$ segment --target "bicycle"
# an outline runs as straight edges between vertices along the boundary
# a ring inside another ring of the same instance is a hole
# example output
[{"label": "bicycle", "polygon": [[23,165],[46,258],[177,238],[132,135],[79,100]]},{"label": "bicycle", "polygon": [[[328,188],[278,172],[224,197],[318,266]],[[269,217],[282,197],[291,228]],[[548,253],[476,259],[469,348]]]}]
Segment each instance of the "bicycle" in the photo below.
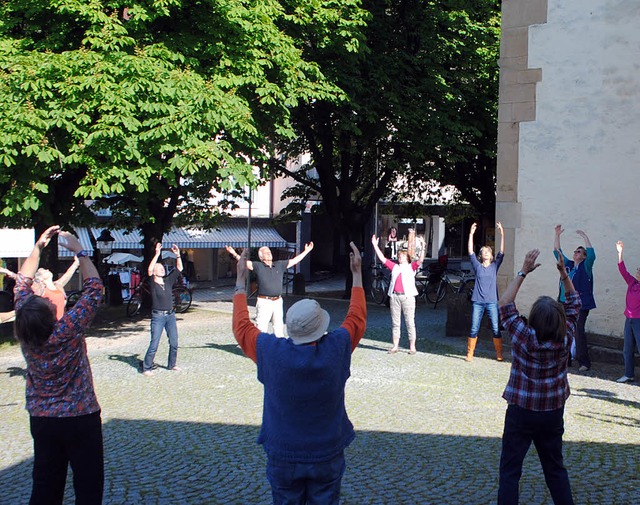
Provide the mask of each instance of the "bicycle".
[{"label": "bicycle", "polygon": [[374,302],[381,305],[385,303],[388,297],[388,292],[390,281],[389,277],[386,272],[387,269],[382,265],[374,264],[372,267],[372,278],[370,292],[372,298]]},{"label": "bicycle", "polygon": [[75,290],[68,293],[66,301],[65,308],[67,310],[73,307],[78,301],[82,295],[83,291],[79,290]]},{"label": "bicycle", "polygon": [[442,301],[450,290],[452,293],[464,295],[470,302],[475,284],[475,275],[463,271],[433,268],[428,270],[428,275],[421,279],[421,286],[419,289],[419,294],[426,302],[433,303],[435,309],[438,303]]},{"label": "bicycle", "polygon": [[[144,297],[150,297],[149,278],[145,277],[133,291],[127,302],[126,312],[128,317],[132,317],[136,315],[141,311]],[[184,284],[184,277],[172,288],[174,310],[178,313],[185,313],[191,306],[193,297],[191,289]]]}]

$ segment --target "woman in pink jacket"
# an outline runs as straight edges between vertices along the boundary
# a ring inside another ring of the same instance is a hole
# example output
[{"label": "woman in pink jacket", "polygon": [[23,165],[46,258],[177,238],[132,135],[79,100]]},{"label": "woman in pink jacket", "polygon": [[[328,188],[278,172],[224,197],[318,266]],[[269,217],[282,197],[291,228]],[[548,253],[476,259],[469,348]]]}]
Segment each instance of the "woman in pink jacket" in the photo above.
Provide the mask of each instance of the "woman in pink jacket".
[{"label": "woman in pink jacket", "polygon": [[626,318],[624,329],[624,343],[623,352],[625,368],[625,374],[616,381],[620,383],[632,382],[634,379],[634,352],[636,345],[640,351],[640,267],[636,271],[635,277],[627,271],[623,258],[623,252],[624,246],[622,241],[618,241],[616,245],[618,256],[618,266],[620,273],[628,285],[626,296],[626,305],[624,313]]}]

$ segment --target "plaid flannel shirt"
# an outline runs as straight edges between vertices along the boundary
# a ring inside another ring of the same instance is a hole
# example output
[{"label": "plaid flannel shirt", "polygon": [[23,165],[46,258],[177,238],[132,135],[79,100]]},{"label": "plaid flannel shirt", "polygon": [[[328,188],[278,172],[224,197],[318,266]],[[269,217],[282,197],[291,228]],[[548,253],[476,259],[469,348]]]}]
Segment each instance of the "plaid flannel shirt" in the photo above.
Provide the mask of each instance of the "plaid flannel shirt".
[{"label": "plaid flannel shirt", "polygon": [[501,322],[510,337],[512,348],[512,363],[509,380],[502,396],[508,403],[517,405],[527,410],[540,411],[554,410],[563,407],[570,393],[567,372],[568,360],[576,329],[576,324],[581,305],[580,297],[576,291],[568,295],[564,304],[567,329],[565,338],[560,342],[551,341],[539,342],[534,331],[519,314],[514,302],[503,306],[499,310]]}]

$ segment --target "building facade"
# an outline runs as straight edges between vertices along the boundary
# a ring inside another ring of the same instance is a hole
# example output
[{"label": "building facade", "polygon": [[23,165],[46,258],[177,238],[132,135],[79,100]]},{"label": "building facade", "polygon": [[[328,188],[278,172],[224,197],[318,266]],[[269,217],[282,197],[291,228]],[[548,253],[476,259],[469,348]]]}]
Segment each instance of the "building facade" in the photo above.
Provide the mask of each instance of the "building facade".
[{"label": "building facade", "polygon": [[526,251],[533,248],[541,249],[540,270],[528,278],[519,300],[525,312],[539,294],[557,294],[557,276],[552,253],[555,224],[562,224],[565,230],[561,237],[562,247],[570,258],[573,248],[584,243],[575,230],[585,230],[598,255],[594,268],[596,309],[590,313],[586,331],[602,335],[622,336],[626,286],[617,269],[616,240],[625,242],[625,260],[630,272],[640,265],[640,238],[638,184],[640,180],[640,47],[640,2],[633,0],[504,0],[502,6],[502,32],[500,58],[500,80],[496,216],[506,227],[506,253],[499,284],[502,290],[520,267]]}]

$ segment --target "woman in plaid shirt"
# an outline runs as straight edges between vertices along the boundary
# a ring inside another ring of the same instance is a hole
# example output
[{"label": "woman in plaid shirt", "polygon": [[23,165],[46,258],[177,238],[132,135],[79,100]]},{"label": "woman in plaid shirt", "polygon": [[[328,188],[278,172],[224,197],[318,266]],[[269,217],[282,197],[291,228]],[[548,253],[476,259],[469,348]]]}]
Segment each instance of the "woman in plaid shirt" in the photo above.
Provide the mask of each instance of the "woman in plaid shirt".
[{"label": "woman in plaid shirt", "polygon": [[536,261],[540,250],[534,249],[526,254],[522,268],[499,299],[499,313],[502,324],[509,334],[512,347],[512,363],[510,377],[503,396],[508,403],[503,434],[498,497],[498,504],[518,504],[519,486],[523,461],[532,442],[536,447],[551,496],[556,505],[574,504],[568,474],[563,464],[562,444],[564,404],[570,393],[567,375],[567,369],[570,350],[574,338],[581,300],[565,270],[563,255],[558,255],[557,268],[567,297],[563,305],[547,295],[539,297],[531,308],[528,321],[520,315],[515,305],[515,298],[526,276],[540,265]]}]

